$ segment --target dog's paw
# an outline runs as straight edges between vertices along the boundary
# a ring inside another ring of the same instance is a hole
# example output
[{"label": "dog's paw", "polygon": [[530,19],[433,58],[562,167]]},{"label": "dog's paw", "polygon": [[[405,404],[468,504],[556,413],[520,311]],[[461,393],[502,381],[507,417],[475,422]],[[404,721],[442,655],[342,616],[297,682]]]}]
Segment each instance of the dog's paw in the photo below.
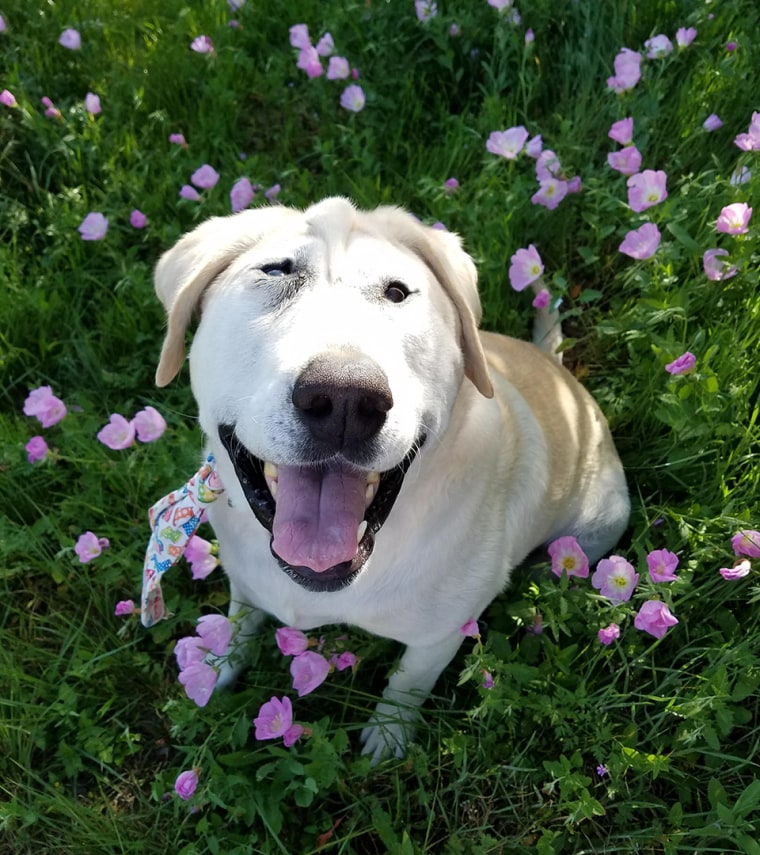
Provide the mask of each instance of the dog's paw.
[{"label": "dog's paw", "polygon": [[400,759],[404,757],[408,747],[414,738],[419,715],[416,709],[410,710],[384,702],[378,705],[368,724],[361,732],[362,754],[370,756],[371,765],[375,766],[384,759],[395,757]]}]

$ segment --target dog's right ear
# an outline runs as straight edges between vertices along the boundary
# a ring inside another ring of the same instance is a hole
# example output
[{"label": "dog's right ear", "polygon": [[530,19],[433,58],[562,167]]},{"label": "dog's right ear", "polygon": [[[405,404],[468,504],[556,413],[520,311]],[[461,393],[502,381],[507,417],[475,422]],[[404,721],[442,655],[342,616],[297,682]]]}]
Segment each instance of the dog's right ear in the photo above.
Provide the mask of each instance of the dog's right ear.
[{"label": "dog's right ear", "polygon": [[227,217],[217,217],[209,219],[184,236],[159,259],[155,274],[155,290],[167,313],[168,325],[156,374],[156,385],[166,386],[179,373],[185,354],[185,334],[193,313],[207,287],[243,252],[255,245],[265,234],[282,226],[286,220],[298,215],[294,209],[278,206],[249,210]]}]

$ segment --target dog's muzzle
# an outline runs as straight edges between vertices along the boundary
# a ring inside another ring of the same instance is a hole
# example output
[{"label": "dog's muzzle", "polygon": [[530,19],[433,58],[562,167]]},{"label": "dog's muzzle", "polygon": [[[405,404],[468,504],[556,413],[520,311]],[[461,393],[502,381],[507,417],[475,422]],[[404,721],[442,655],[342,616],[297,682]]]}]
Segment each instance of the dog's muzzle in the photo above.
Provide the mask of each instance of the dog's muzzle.
[{"label": "dog's muzzle", "polygon": [[324,465],[275,466],[252,455],[238,439],[233,425],[220,425],[219,437],[230,458],[246,499],[258,521],[272,534],[270,547],[281,568],[295,581],[309,590],[331,592],[347,587],[359,574],[374,550],[375,537],[387,519],[402,487],[404,477],[425,439],[424,433],[397,467],[385,472],[365,471],[348,464],[332,462]]}]

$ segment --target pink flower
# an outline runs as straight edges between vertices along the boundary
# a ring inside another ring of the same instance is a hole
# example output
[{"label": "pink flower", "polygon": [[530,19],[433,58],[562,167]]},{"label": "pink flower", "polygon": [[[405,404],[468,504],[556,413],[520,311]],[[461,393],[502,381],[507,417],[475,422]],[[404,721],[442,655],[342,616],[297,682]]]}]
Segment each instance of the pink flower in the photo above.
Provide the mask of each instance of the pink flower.
[{"label": "pink flower", "polygon": [[745,203],[733,203],[723,208],[716,222],[716,230],[720,232],[734,235],[747,233],[749,221],[752,214],[752,209]]},{"label": "pink flower", "polygon": [[303,49],[311,45],[311,42],[308,30],[308,26],[305,24],[296,24],[289,28],[289,35],[290,43],[294,48]]},{"label": "pink flower", "polygon": [[167,426],[165,420],[155,408],[149,405],[135,415],[132,421],[139,441],[145,443],[153,442],[160,438],[165,431]]},{"label": "pink flower", "polygon": [[673,51],[673,45],[669,38],[664,33],[653,37],[645,41],[644,46],[647,51],[647,58],[652,59],[660,59]]},{"label": "pink flower", "polygon": [[703,256],[703,267],[708,279],[715,281],[722,281],[731,278],[737,274],[737,268],[720,259],[729,255],[728,251],[724,249],[707,249]]},{"label": "pink flower", "polygon": [[335,47],[333,38],[329,32],[321,37],[316,46],[316,50],[319,56],[326,57],[333,53]]},{"label": "pink flower", "polygon": [[296,656],[291,663],[290,670],[293,680],[293,687],[300,697],[310,693],[323,683],[329,672],[329,662],[321,654],[308,650]]},{"label": "pink flower", "polygon": [[692,27],[687,28],[681,27],[676,32],[676,41],[679,48],[684,48],[691,44],[697,36],[697,30]]},{"label": "pink flower", "polygon": [[197,634],[203,641],[205,647],[218,657],[225,654],[229,646],[232,636],[232,625],[229,619],[222,615],[210,614],[201,616],[197,623]]},{"label": "pink flower", "polygon": [[24,415],[37,417],[44,429],[50,427],[62,420],[67,414],[66,406],[60,399],[53,394],[51,386],[42,386],[31,391],[25,400],[23,409]]},{"label": "pink flower", "polygon": [[297,67],[305,72],[309,78],[313,78],[321,76],[323,72],[323,68],[321,63],[319,54],[314,46],[308,45],[299,52],[297,63]]},{"label": "pink flower", "polygon": [[725,48],[727,52],[732,53],[736,50],[738,44],[734,41],[730,41],[726,43]]},{"label": "pink flower", "polygon": [[460,187],[459,181],[454,177],[449,177],[444,183],[444,189],[446,193],[450,195],[456,192]]},{"label": "pink flower", "polygon": [[6,28],[6,23],[2,15],[0,15],[0,32],[5,32],[7,27]]},{"label": "pink flower", "polygon": [[247,177],[241,177],[234,184],[230,192],[231,209],[234,214],[246,209],[254,197],[255,193],[250,181]]},{"label": "pink flower", "polygon": [[274,201],[281,191],[281,186],[278,182],[266,190],[264,194],[266,199],[270,202]]},{"label": "pink flower", "polygon": [[619,94],[632,88],[639,82],[641,76],[640,67],[642,58],[640,54],[625,47],[616,56],[614,62],[615,75],[607,79],[607,84],[615,93]]},{"label": "pink flower", "polygon": [[341,56],[331,56],[328,65],[326,76],[328,80],[344,79],[349,77],[350,71],[348,60]]},{"label": "pink flower", "polygon": [[751,562],[747,559],[738,560],[731,568],[720,568],[719,572],[723,578],[729,581],[735,581],[745,577],[751,572]]},{"label": "pink flower", "polygon": [[559,159],[555,152],[549,149],[543,149],[537,157],[535,169],[537,179],[540,183],[554,179],[558,179],[563,177],[561,171],[561,164]]},{"label": "pink flower", "polygon": [[342,671],[348,668],[353,668],[357,663],[357,658],[355,654],[349,651],[345,651],[337,655],[333,655],[330,660],[330,664],[335,667],[337,671]]},{"label": "pink flower", "polygon": [[299,630],[289,627],[280,627],[275,632],[276,644],[283,655],[299,655],[307,650],[309,643],[307,636]]},{"label": "pink flower", "polygon": [[460,633],[468,637],[479,637],[480,633],[477,621],[471,617],[467,621],[460,629]]},{"label": "pink flower", "polygon": [[135,437],[135,427],[133,421],[127,421],[126,418],[119,414],[112,414],[109,419],[109,423],[102,428],[97,435],[98,440],[112,450],[123,450],[129,447],[134,443]]},{"label": "pink flower", "polygon": [[532,28],[527,28],[524,37],[524,44],[528,45],[532,44],[535,40],[535,34]]},{"label": "pink flower", "polygon": [[638,173],[642,162],[642,156],[638,149],[633,145],[629,145],[620,150],[608,153],[607,160],[610,167],[625,175],[631,176]]},{"label": "pink flower", "polygon": [[545,288],[541,288],[532,301],[532,306],[537,309],[545,308],[549,305],[551,297],[550,292]]},{"label": "pink flower", "polygon": [[607,646],[620,637],[620,627],[614,622],[607,626],[598,630],[598,639],[603,645]]},{"label": "pink flower", "polygon": [[647,556],[647,562],[649,575],[651,580],[656,583],[674,581],[678,578],[675,574],[675,570],[679,562],[678,556],[674,553],[666,549],[662,549],[651,551]]},{"label": "pink flower", "polygon": [[29,440],[25,446],[25,450],[27,454],[28,462],[32,464],[45,458],[49,452],[49,448],[43,437],[39,436],[34,436]]},{"label": "pink flower", "polygon": [[650,600],[643,604],[634,619],[634,626],[638,629],[646,632],[658,639],[662,638],[670,627],[680,623],[670,611],[666,605],[660,601]]},{"label": "pink flower", "polygon": [[46,107],[45,112],[45,116],[50,118],[59,119],[61,118],[61,111],[57,108],[49,97],[43,96],[41,99],[41,103]]},{"label": "pink flower", "polygon": [[212,39],[206,35],[200,35],[191,42],[190,47],[194,52],[203,53],[214,53],[214,47]]},{"label": "pink flower", "polygon": [[509,272],[510,283],[514,290],[521,291],[541,277],[544,270],[544,266],[540,256],[534,245],[530,244],[527,249],[518,249],[512,257]]},{"label": "pink flower", "polygon": [[552,572],[560,578],[564,571],[569,576],[576,576],[580,578],[586,578],[589,574],[589,566],[588,559],[575,537],[565,536],[557,539],[549,545],[548,552],[552,560]]},{"label": "pink flower", "polygon": [[75,29],[69,28],[64,30],[59,38],[59,44],[68,49],[73,50],[78,50],[81,46],[81,40],[80,33]]},{"label": "pink flower", "polygon": [[260,740],[276,739],[282,737],[286,747],[290,747],[304,732],[303,727],[293,723],[292,703],[288,697],[284,696],[281,700],[276,697],[272,697],[269,702],[264,703],[261,707],[257,716],[253,722],[255,729],[255,739]]},{"label": "pink flower", "polygon": [[567,189],[567,193],[577,193],[581,191],[582,183],[580,176],[576,176],[566,182]]},{"label": "pink flower", "polygon": [[181,671],[178,677],[179,682],[184,686],[187,696],[200,707],[205,707],[211,697],[217,681],[217,673],[214,668],[204,662],[198,662],[189,665]]},{"label": "pink flower", "polygon": [[191,175],[191,183],[200,189],[210,189],[214,187],[219,180],[219,173],[212,167],[208,164],[204,164]]},{"label": "pink flower", "polygon": [[177,660],[178,668],[182,671],[193,665],[204,662],[206,651],[203,640],[198,636],[185,636],[176,641],[173,651]]},{"label": "pink flower", "polygon": [[529,139],[525,144],[524,150],[526,155],[535,159],[542,153],[543,145],[542,136],[539,134]]},{"label": "pink flower", "polygon": [[196,580],[204,579],[218,566],[219,562],[218,558],[212,554],[212,544],[197,535],[193,535],[189,540],[186,546],[184,556],[191,566],[191,570],[192,578]]},{"label": "pink flower", "polygon": [[93,560],[101,554],[104,548],[108,548],[109,544],[108,540],[104,538],[98,538],[92,531],[85,531],[78,539],[75,545],[74,550],[78,557],[81,563],[88,563]]},{"label": "pink flower", "polygon": [[752,173],[746,166],[742,165],[736,168],[729,179],[729,183],[733,186],[739,186],[748,183],[751,179]]},{"label": "pink flower", "polygon": [[663,201],[667,196],[666,183],[667,177],[664,171],[645,170],[630,177],[627,182],[628,190],[628,201],[632,210],[638,213],[643,211],[650,207]]},{"label": "pink flower", "polygon": [[554,210],[566,196],[569,189],[569,185],[567,181],[551,178],[540,183],[539,189],[531,198],[531,203],[543,206],[550,210]]},{"label": "pink flower", "polygon": [[187,143],[185,138],[183,134],[179,133],[173,133],[168,136],[168,140],[170,143],[178,145],[182,147],[187,147]]},{"label": "pink flower", "polygon": [[600,591],[600,595],[614,601],[624,602],[629,600],[639,580],[639,576],[629,562],[621,556],[613,555],[608,559],[603,559],[599,561],[591,580],[592,586]]},{"label": "pink flower", "polygon": [[619,251],[635,259],[640,260],[648,259],[654,255],[661,241],[661,235],[657,226],[651,223],[645,223],[639,229],[629,231],[622,242],[619,247]]},{"label": "pink flower", "polygon": [[12,108],[17,106],[17,102],[15,96],[9,90],[5,89],[0,92],[0,103],[8,107]]},{"label": "pink flower", "polygon": [[187,770],[179,774],[175,781],[174,788],[179,797],[186,801],[190,799],[196,790],[199,780],[198,775],[195,770]]},{"label": "pink flower", "polygon": [[130,225],[136,229],[143,229],[147,223],[147,216],[138,209],[133,209],[130,214]]},{"label": "pink flower", "polygon": [[90,212],[79,225],[78,230],[83,240],[90,241],[95,241],[102,240],[106,235],[108,228],[108,220],[101,212]]},{"label": "pink flower", "polygon": [[87,92],[84,102],[85,110],[92,115],[96,115],[102,112],[101,105],[99,96],[91,92]]},{"label": "pink flower", "polygon": [[736,135],[734,142],[739,148],[746,151],[755,151],[760,150],[760,112],[753,112],[752,119],[747,133]]},{"label": "pink flower", "polygon": [[484,689],[492,689],[495,683],[492,674],[488,671],[483,669],[483,685],[482,683]]},{"label": "pink flower", "polygon": [[422,22],[429,20],[437,15],[437,4],[431,0],[415,0],[415,10],[417,18]]},{"label": "pink flower", "polygon": [[754,530],[741,530],[732,537],[731,543],[734,553],[738,556],[746,556],[754,558],[760,558],[760,531]]},{"label": "pink flower", "polygon": [[198,201],[200,198],[200,196],[196,189],[190,185],[185,184],[187,185],[183,185],[179,192],[180,197],[189,200],[194,201]]},{"label": "pink flower", "polygon": [[607,135],[615,141],[625,146],[629,145],[632,141],[633,130],[634,122],[633,118],[628,117],[620,120],[613,123]]},{"label": "pink flower", "polygon": [[511,6],[513,0],[487,0],[488,4],[494,8],[500,11]]},{"label": "pink flower", "polygon": [[515,159],[523,148],[529,135],[527,130],[522,126],[516,126],[503,131],[495,131],[491,133],[486,143],[487,151],[495,155],[511,160]]},{"label": "pink flower", "polygon": [[364,108],[366,99],[363,90],[359,85],[354,84],[347,87],[340,96],[340,105],[345,109],[351,112],[359,112]]},{"label": "pink flower", "polygon": [[678,375],[691,372],[695,368],[696,362],[696,357],[692,353],[687,351],[675,360],[665,365],[665,370],[672,375]]},{"label": "pink flower", "polygon": [[126,616],[135,613],[137,609],[134,603],[131,599],[120,601],[116,604],[114,611],[114,616]]},{"label": "pink flower", "polygon": [[716,113],[712,113],[707,117],[703,123],[703,128],[709,132],[717,130],[723,126],[723,122]]}]

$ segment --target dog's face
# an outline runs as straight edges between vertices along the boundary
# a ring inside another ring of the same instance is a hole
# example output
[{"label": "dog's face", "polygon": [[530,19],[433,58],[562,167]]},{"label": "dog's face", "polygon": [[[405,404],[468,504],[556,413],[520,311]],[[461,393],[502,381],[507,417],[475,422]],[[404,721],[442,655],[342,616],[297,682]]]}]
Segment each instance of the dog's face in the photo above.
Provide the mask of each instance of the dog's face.
[{"label": "dog's face", "polygon": [[474,269],[455,237],[423,227],[395,208],[360,214],[347,201],[333,198],[302,212],[282,208],[254,211],[204,224],[163,257],[157,272],[157,287],[169,313],[169,329],[157,380],[166,383],[180,366],[184,328],[193,306],[201,303],[201,317],[190,355],[192,387],[199,406],[200,423],[214,449],[227,491],[241,493],[262,525],[272,532],[271,548],[283,569],[299,583],[319,590],[335,590],[352,581],[371,556],[375,535],[391,511],[408,467],[426,441],[442,435],[465,372],[485,395],[492,393],[475,328],[479,314]]}]

